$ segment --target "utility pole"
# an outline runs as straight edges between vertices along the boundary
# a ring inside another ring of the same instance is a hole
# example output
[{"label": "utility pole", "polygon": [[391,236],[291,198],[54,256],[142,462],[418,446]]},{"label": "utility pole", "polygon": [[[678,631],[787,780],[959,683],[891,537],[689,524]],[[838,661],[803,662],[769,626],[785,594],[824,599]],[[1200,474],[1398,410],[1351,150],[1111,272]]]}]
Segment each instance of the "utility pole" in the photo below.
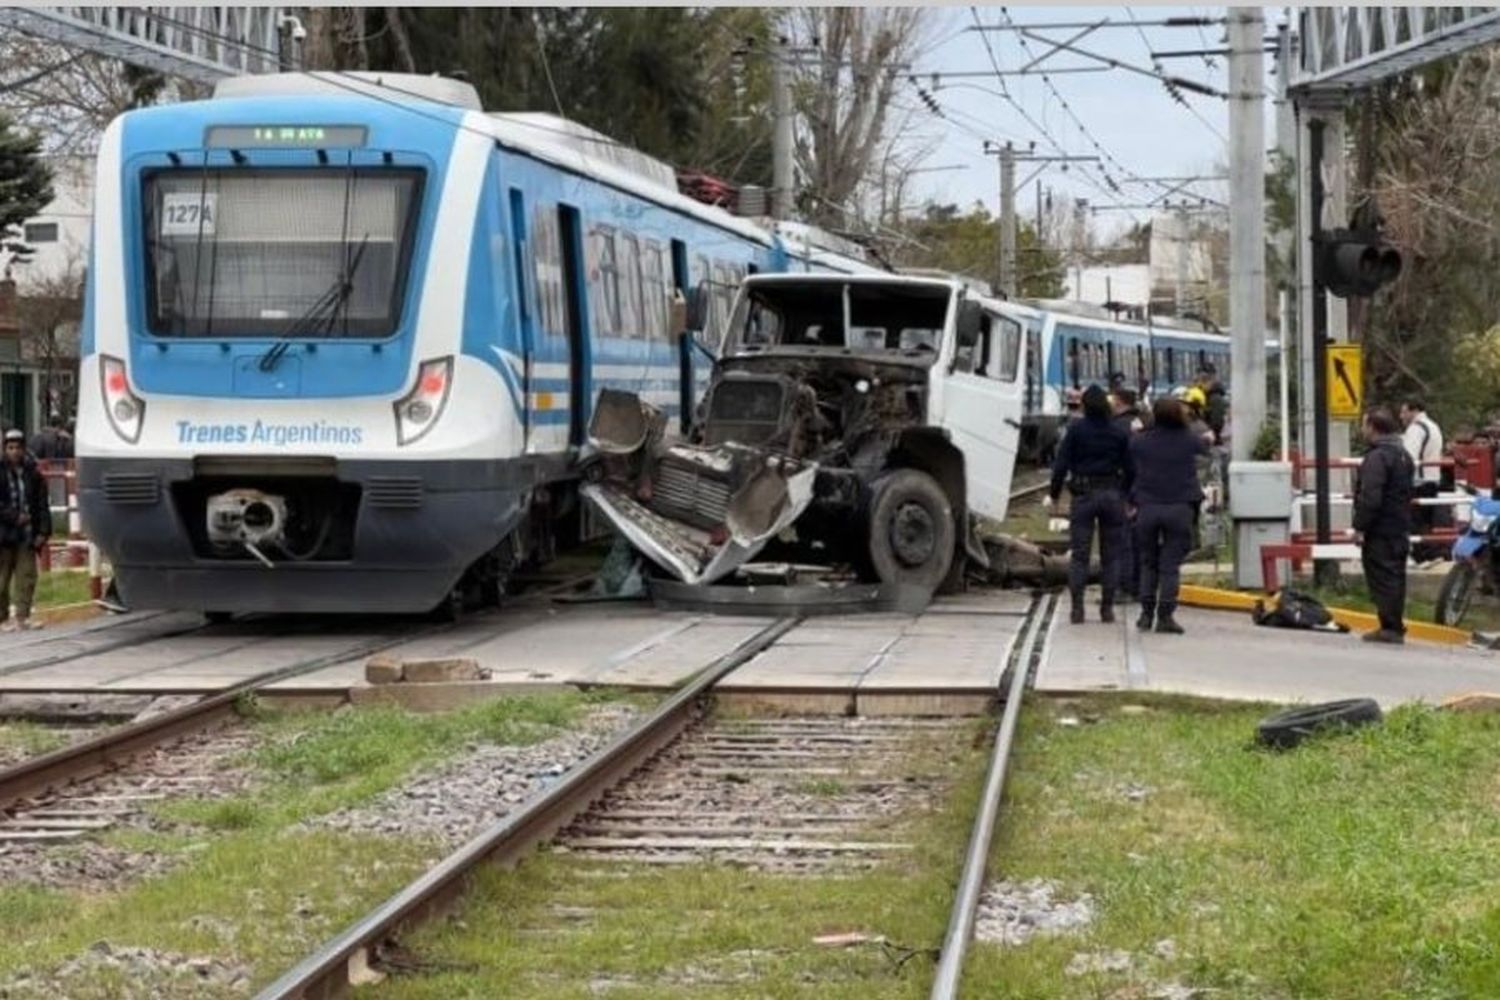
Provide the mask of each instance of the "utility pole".
[{"label": "utility pole", "polygon": [[999,152],[1000,174],[1000,194],[1001,228],[999,269],[1000,287],[1003,293],[1010,297],[1018,296],[1016,261],[1016,240],[1017,236],[1015,194],[1015,154],[1011,143],[1007,142]]},{"label": "utility pole", "polygon": [[788,47],[788,39],[778,35],[771,56],[771,76],[773,107],[773,185],[771,203],[773,219],[782,220],[790,218],[794,200],[794,172],[793,159],[794,137],[794,115]]},{"label": "utility pole", "polygon": [[[1000,291],[1011,298],[1019,296],[1019,275],[1017,269],[1017,222],[1015,166],[1019,163],[1034,163],[1039,165],[1032,178],[1049,164],[1056,163],[1066,164],[1076,162],[1098,162],[1098,156],[1039,155],[1029,151],[1018,153],[1009,141],[1003,145],[986,140],[983,147],[985,153],[998,155],[1000,164],[1000,232],[999,265]],[[1038,185],[1038,217],[1040,221],[1040,185]]]},{"label": "utility pole", "polygon": [[1249,461],[1266,414],[1264,180],[1265,176],[1263,16],[1260,7],[1234,7],[1229,10],[1230,182],[1230,283],[1231,375],[1232,461]]}]

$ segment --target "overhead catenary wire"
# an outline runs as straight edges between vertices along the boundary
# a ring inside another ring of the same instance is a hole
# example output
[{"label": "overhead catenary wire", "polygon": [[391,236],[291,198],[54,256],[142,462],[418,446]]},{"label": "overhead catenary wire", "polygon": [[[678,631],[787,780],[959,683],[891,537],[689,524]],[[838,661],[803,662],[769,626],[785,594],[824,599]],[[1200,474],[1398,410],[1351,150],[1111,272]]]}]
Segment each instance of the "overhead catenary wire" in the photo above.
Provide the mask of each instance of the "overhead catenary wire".
[{"label": "overhead catenary wire", "polygon": [[[1000,63],[987,34],[980,30],[980,36],[992,66],[999,75],[1000,95],[1022,118],[1029,126],[1052,146],[1059,154],[1067,155],[1070,151],[1062,145],[1043,123],[1038,122],[1012,95],[1001,71]],[[1077,174],[1083,180],[1102,192],[1113,201],[1119,201],[1109,181],[1102,186],[1086,170],[1080,169]],[[982,25],[976,7],[970,6],[969,10],[976,26]],[[1142,222],[1138,217],[1131,216],[1138,225]]]},{"label": "overhead catenary wire", "polygon": [[[1222,130],[1194,107],[1170,81],[1164,84],[1175,101],[1183,107],[1219,139],[1226,146],[1229,140]],[[1135,27],[1150,58],[1152,54],[1152,46],[1141,24],[1137,21],[1131,8],[1127,4],[1124,8],[1131,22]],[[1153,57],[1153,65],[1165,78],[1166,74],[1159,60]],[[1212,60],[1205,56],[1205,63],[1210,68],[1215,68]],[[1198,32],[1202,33],[1201,26]]]},{"label": "overhead catenary wire", "polygon": [[[1094,134],[1086,126],[1047,74],[1043,74],[1042,79],[1044,84],[1058,101],[1066,113],[1078,129],[1081,135],[1100,156],[1128,178],[1139,180],[1140,176],[1126,167],[1120,160],[1107,150]],[[1035,58],[1031,48],[1024,33],[1017,31],[1017,38],[1024,50]],[[1007,24],[1013,24],[1007,8],[1001,6],[1000,12]],[[1111,189],[1116,186],[1111,182]]]}]

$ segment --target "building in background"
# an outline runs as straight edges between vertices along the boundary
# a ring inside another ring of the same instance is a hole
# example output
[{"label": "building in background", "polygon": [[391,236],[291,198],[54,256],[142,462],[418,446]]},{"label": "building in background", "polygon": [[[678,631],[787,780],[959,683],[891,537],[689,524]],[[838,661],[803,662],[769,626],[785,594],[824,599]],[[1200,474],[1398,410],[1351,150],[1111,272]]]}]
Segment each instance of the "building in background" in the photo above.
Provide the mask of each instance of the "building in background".
[{"label": "building in background", "polygon": [[35,432],[53,411],[72,417],[76,403],[79,328],[92,213],[93,161],[88,157],[59,157],[53,160],[55,198],[44,211],[23,225],[23,240],[35,250],[29,262],[12,264],[0,284],[0,425]]}]

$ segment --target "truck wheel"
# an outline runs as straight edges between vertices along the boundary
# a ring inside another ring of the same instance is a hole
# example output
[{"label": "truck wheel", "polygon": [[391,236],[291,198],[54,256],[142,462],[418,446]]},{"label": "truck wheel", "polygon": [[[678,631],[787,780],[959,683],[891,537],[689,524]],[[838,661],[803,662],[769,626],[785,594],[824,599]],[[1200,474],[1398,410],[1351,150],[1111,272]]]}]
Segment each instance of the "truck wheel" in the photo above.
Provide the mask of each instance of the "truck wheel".
[{"label": "truck wheel", "polygon": [[898,469],[878,479],[872,486],[873,497],[869,517],[869,552],[872,569],[880,582],[917,585],[934,592],[947,576],[954,555],[956,532],[951,504],[941,487],[930,475],[913,469]]},{"label": "truck wheel", "polygon": [[1435,619],[1438,624],[1449,626],[1458,626],[1467,613],[1473,599],[1478,574],[1474,563],[1461,559],[1451,566],[1441,586],[1436,603]]}]

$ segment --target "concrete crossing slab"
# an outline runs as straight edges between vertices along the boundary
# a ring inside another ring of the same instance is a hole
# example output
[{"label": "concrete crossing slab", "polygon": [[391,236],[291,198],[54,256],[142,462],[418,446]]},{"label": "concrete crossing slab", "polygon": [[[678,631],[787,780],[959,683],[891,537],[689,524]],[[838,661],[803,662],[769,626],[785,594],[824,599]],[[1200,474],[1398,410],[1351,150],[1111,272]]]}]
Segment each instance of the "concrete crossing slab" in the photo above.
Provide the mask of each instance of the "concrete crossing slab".
[{"label": "concrete crossing slab", "polygon": [[1413,701],[1438,702],[1450,696],[1473,691],[1500,691],[1500,656],[1484,650],[1416,642],[1397,647],[1363,643],[1357,635],[1257,627],[1245,613],[1183,608],[1176,616],[1188,634],[1179,636],[1139,633],[1132,627],[1136,609],[1125,605],[1120,623],[1110,627],[1093,620],[1078,627],[1058,616],[1036,682],[1037,690],[1054,693],[1139,690],[1226,699],[1288,703],[1307,703],[1368,696],[1389,707]]}]

